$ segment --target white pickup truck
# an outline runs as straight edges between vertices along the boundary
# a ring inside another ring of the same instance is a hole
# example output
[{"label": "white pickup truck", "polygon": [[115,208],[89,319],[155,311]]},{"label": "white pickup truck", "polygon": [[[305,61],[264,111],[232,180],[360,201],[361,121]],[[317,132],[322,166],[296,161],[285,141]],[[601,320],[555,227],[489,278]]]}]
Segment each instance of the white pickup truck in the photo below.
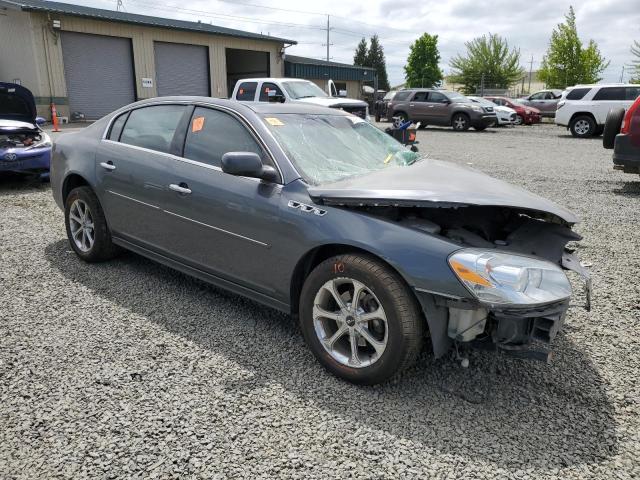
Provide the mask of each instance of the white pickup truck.
[{"label": "white pickup truck", "polygon": [[248,78],[237,81],[230,99],[247,102],[300,102],[341,109],[369,121],[368,103],[360,100],[345,98],[346,91],[336,92],[332,81],[328,81],[328,87],[335,96],[330,96],[314,83],[308,80],[291,78]]}]

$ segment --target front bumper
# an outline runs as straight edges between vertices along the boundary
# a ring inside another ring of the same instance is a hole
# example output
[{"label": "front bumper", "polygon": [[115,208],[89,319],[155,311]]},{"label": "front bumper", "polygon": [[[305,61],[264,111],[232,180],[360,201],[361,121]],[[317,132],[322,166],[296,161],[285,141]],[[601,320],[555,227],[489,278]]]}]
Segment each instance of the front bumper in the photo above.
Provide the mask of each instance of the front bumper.
[{"label": "front bumper", "polygon": [[536,124],[541,122],[541,115],[539,114],[530,114],[525,116],[524,121],[527,124]]},{"label": "front bumper", "polygon": [[482,127],[488,127],[492,126],[496,124],[498,120],[495,114],[484,114],[473,117],[471,117],[470,121],[472,128],[477,126]]},{"label": "front bumper", "polygon": [[0,172],[35,173],[45,173],[49,171],[51,159],[51,147],[30,150],[12,149],[0,150]]},{"label": "front bumper", "polygon": [[615,139],[613,158],[614,169],[621,170],[625,173],[633,173],[640,174],[640,145],[634,145],[629,135],[623,134],[618,134]]}]

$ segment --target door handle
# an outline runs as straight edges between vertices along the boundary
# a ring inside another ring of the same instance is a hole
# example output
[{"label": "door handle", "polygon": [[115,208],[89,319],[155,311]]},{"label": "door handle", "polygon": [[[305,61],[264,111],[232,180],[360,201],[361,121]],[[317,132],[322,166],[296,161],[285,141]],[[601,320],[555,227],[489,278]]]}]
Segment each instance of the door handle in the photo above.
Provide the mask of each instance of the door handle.
[{"label": "door handle", "polygon": [[116,166],[110,161],[108,162],[102,162],[101,161],[100,166],[107,170],[112,171],[116,169]]},{"label": "door handle", "polygon": [[179,184],[170,184],[169,187],[172,190],[182,194],[190,194],[192,193],[191,189],[189,189],[187,184],[183,183]]},{"label": "door handle", "polygon": [[412,107],[416,106],[413,104],[408,105],[411,107]]},{"label": "door handle", "polygon": [[434,105],[428,105],[428,108],[434,108]]}]

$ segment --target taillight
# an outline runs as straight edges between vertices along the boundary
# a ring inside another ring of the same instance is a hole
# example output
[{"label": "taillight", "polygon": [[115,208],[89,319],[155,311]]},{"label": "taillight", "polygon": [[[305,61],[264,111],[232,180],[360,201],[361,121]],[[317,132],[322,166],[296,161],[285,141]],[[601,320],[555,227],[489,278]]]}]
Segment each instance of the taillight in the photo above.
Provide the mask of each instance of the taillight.
[{"label": "taillight", "polygon": [[637,114],[640,116],[640,96],[632,105],[627,111],[624,117],[621,127],[621,131],[619,131],[623,134],[628,134],[630,130],[632,117]]}]

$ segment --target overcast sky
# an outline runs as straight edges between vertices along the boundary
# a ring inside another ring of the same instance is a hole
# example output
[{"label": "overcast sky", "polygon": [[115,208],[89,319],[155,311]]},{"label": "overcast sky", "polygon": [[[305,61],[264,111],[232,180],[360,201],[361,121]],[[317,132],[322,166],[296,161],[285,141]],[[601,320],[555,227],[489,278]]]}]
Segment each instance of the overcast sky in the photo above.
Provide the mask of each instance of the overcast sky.
[{"label": "overcast sky", "polygon": [[[450,57],[465,50],[464,42],[489,32],[500,34],[521,51],[523,67],[528,68],[532,57],[535,71],[547,47],[551,31],[573,4],[576,11],[578,32],[583,42],[593,39],[597,42],[602,54],[612,62],[604,75],[606,81],[619,81],[623,65],[631,62],[630,46],[633,39],[640,40],[640,0],[582,0],[573,2],[561,0],[450,0],[446,1],[410,0],[373,0],[361,1],[329,0],[310,2],[291,0],[121,0],[127,12],[206,22],[247,31],[266,33],[298,41],[298,45],[288,48],[287,53],[316,58],[326,58],[326,14],[330,14],[330,55],[333,61],[352,63],[354,50],[360,38],[378,34],[385,51],[389,78],[392,85],[402,83],[405,77],[403,69],[411,43],[424,32],[438,35],[443,71],[448,72]],[[79,0],[67,2],[115,10],[117,0]]]}]

